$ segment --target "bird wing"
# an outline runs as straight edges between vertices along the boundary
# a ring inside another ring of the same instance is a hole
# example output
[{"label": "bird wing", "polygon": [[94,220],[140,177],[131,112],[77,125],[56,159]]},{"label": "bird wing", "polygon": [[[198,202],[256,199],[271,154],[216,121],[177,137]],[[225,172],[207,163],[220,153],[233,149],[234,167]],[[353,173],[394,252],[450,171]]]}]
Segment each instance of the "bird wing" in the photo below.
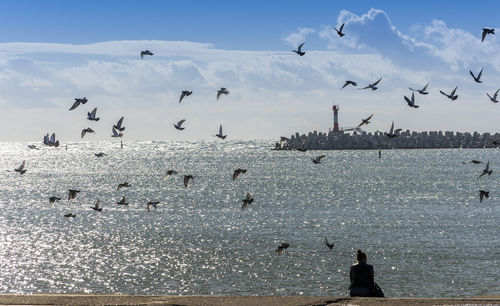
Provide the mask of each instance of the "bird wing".
[{"label": "bird wing", "polygon": [[489,162],[488,160],[485,170],[486,172],[489,171]]},{"label": "bird wing", "polygon": [[483,30],[482,35],[482,40],[481,41],[483,42],[487,34],[487,32],[484,28]]},{"label": "bird wing", "polygon": [[456,88],[450,93],[450,96],[454,96],[456,91],[458,87],[454,87]]},{"label": "bird wing", "polygon": [[306,42],[302,43],[298,46],[298,50],[300,53],[303,46],[305,43]]},{"label": "bird wing", "polygon": [[332,26],[331,26],[338,34],[339,30]]},{"label": "bird wing", "polygon": [[120,129],[124,118],[123,115],[119,120],[115,126],[117,129]]},{"label": "bird wing", "polygon": [[404,98],[407,103],[407,104],[411,106],[412,103],[411,102],[409,98],[405,96],[404,97]]},{"label": "bird wing", "polygon": [[483,191],[482,193],[480,189],[479,194],[480,192],[480,202],[481,204],[484,196]]},{"label": "bird wing", "polygon": [[327,156],[325,155],[321,155],[316,158],[318,162],[323,158]]},{"label": "bird wing", "polygon": [[341,88],[342,89],[346,87],[349,83],[347,80],[345,83]]},{"label": "bird wing", "polygon": [[493,99],[496,100],[499,92],[500,90],[500,89],[496,89],[498,90],[494,93]]},{"label": "bird wing", "polygon": [[342,32],[344,27],[345,23],[343,23],[340,28],[339,31],[340,32]]},{"label": "bird wing", "polygon": [[429,81],[421,91],[425,91],[427,88],[430,82]]},{"label": "bird wing", "polygon": [[472,71],[469,71],[470,75],[476,80],[477,79],[475,75],[474,75]]},{"label": "bird wing", "polygon": [[179,103],[181,102],[184,97],[185,97],[186,93],[187,92],[183,91],[182,92],[180,96]]},{"label": "bird wing", "polygon": [[114,127],[112,127],[112,132],[114,137],[118,137],[119,135]]},{"label": "bird wing", "polygon": [[394,126],[394,122],[392,122],[392,123],[389,134],[393,134]]},{"label": "bird wing", "polygon": [[93,109],[91,113],[94,118],[96,115],[97,107]]},{"label": "bird wing", "polygon": [[176,124],[180,127],[181,126],[184,121],[185,123],[185,119],[183,119],[181,120]]},{"label": "bird wing", "polygon": [[246,200],[250,200],[252,197],[250,193],[248,191],[246,195]]},{"label": "bird wing", "polygon": [[81,132],[81,138],[83,138],[87,132],[87,129],[83,129]]},{"label": "bird wing", "polygon": [[223,135],[222,130],[222,125],[220,125],[219,131],[219,135],[222,136]]},{"label": "bird wing", "polygon": [[184,180],[184,186],[187,187],[188,187],[189,181],[189,177],[186,177],[185,175]]},{"label": "bird wing", "polygon": [[370,86],[365,86],[367,87],[360,88],[357,90],[361,90],[370,88]]},{"label": "bird wing", "polygon": [[235,170],[234,170],[232,178],[233,178],[234,181],[238,176],[240,173],[239,169]]},{"label": "bird wing", "polygon": [[412,91],[411,104],[414,105],[415,101],[414,94]]},{"label": "bird wing", "polygon": [[53,133],[50,138],[49,142],[52,143],[56,142],[55,141],[55,133]]},{"label": "bird wing", "polygon": [[478,81],[480,79],[484,68],[482,68],[479,73],[477,77]]},{"label": "bird wing", "polygon": [[69,110],[72,110],[79,106],[80,102],[79,100],[76,100],[73,104]]},{"label": "bird wing", "polygon": [[375,86],[381,81],[382,77],[381,78],[372,84],[370,85]]},{"label": "bird wing", "polygon": [[367,119],[366,117],[365,121],[369,121],[373,116],[373,114],[371,114]]}]

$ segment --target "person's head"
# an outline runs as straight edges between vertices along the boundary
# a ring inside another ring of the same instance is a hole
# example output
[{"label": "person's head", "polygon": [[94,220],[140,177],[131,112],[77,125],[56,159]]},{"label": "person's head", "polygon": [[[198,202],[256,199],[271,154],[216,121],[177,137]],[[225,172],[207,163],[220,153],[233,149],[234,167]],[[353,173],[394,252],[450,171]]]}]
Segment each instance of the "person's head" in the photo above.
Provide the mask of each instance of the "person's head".
[{"label": "person's head", "polygon": [[367,261],[367,255],[363,252],[360,250],[358,250],[357,253],[357,261],[360,262],[366,263]]}]

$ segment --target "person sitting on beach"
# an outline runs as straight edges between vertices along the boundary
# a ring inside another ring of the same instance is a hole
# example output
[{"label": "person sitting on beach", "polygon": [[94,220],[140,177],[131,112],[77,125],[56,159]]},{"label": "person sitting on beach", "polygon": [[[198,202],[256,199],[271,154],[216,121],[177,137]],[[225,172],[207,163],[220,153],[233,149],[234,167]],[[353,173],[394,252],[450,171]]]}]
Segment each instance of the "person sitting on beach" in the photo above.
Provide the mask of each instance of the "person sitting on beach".
[{"label": "person sitting on beach", "polygon": [[384,297],[383,293],[379,286],[375,283],[374,278],[374,270],[372,265],[367,264],[367,255],[359,249],[357,252],[357,263],[350,267],[350,279],[351,283],[349,288],[351,297]]}]

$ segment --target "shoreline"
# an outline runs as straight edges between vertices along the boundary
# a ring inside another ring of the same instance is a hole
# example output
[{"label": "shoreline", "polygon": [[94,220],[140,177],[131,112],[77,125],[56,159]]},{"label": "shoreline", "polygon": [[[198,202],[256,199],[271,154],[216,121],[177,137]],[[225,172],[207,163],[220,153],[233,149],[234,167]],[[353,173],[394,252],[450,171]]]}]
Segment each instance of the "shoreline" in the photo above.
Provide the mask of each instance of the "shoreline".
[{"label": "shoreline", "polygon": [[204,296],[189,295],[187,296],[175,295],[158,296],[140,295],[99,294],[44,294],[0,294],[0,305],[7,305],[11,304],[22,305],[79,305],[114,304],[127,305],[148,304],[171,305],[249,305],[318,305],[405,305],[500,305],[500,295],[479,296],[464,298],[357,298],[333,296],[328,297],[298,296]]}]

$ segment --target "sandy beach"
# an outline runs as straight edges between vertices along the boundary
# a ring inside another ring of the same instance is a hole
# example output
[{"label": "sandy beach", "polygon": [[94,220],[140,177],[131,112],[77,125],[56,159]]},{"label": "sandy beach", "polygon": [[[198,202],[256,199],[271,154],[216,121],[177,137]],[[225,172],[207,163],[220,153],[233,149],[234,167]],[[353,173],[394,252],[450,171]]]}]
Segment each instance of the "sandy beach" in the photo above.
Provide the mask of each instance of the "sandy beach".
[{"label": "sandy beach", "polygon": [[128,295],[88,294],[35,294],[31,295],[1,294],[0,299],[0,305],[139,305],[137,304],[146,305],[150,304],[163,305],[281,305],[375,305],[500,305],[500,296],[481,296],[466,298],[364,298],[330,297],[286,296],[162,296]]}]

